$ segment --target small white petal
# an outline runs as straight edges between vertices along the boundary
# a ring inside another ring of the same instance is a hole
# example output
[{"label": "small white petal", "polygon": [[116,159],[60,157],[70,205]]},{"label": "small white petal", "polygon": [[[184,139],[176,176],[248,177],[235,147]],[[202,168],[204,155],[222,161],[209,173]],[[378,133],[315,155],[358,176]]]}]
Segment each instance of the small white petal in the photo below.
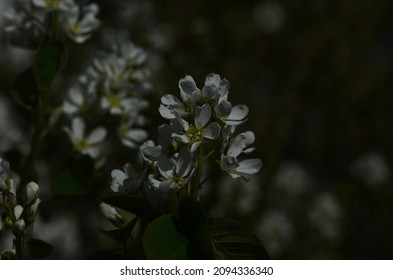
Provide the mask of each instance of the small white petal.
[{"label": "small white petal", "polygon": [[157,163],[157,166],[161,175],[166,178],[173,176],[173,167],[171,163],[167,157],[164,156],[160,158]]},{"label": "small white petal", "polygon": [[89,143],[92,145],[97,144],[103,141],[107,134],[106,129],[101,127],[94,129],[89,135],[87,139],[88,143]]},{"label": "small white petal", "polygon": [[229,116],[228,115],[228,120],[235,121],[239,121],[245,119],[249,111],[248,107],[245,105],[237,105],[233,107],[231,112]]},{"label": "small white petal", "polygon": [[183,100],[184,101],[189,101],[192,97],[197,91],[198,90],[196,86],[195,82],[191,76],[187,75],[186,77],[181,79],[179,82],[180,93]]},{"label": "small white petal", "polygon": [[72,130],[73,138],[76,139],[80,139],[84,137],[85,124],[81,118],[77,117],[73,119],[72,124]]},{"label": "small white petal", "polygon": [[118,192],[120,187],[122,186],[124,181],[127,177],[125,173],[123,171],[116,169],[111,172],[112,181],[111,188],[113,191]]},{"label": "small white petal", "polygon": [[215,122],[211,122],[204,130],[203,128],[203,134],[204,138],[211,139],[216,139],[220,136],[220,132],[221,128],[219,124]]},{"label": "small white petal", "polygon": [[132,129],[126,133],[125,137],[129,139],[138,143],[139,143],[147,139],[148,135],[146,131],[142,129]]},{"label": "small white petal", "polygon": [[205,104],[201,107],[196,107],[195,114],[195,124],[198,129],[202,128],[207,124],[211,117],[211,112],[212,114],[211,108],[209,104]]},{"label": "small white petal", "polygon": [[239,167],[235,170],[241,173],[250,174],[254,174],[258,172],[262,167],[262,161],[259,159],[247,159],[240,162],[239,163]]},{"label": "small white petal", "polygon": [[169,108],[161,104],[159,108],[159,112],[163,118],[168,119],[175,119],[176,117]]}]

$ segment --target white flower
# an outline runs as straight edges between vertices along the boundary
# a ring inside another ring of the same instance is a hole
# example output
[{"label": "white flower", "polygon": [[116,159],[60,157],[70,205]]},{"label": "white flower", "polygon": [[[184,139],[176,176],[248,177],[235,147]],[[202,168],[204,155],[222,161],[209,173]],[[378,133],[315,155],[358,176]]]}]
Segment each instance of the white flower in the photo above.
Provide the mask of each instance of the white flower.
[{"label": "white flower", "polygon": [[82,89],[78,87],[73,87],[69,90],[68,95],[68,99],[64,101],[64,102],[62,106],[62,111],[68,115],[72,115],[85,110],[91,105],[95,98],[96,97],[92,94],[87,94],[86,96],[86,91],[82,91]]},{"label": "white flower", "polygon": [[267,250],[272,257],[278,257],[285,247],[287,247],[293,239],[295,232],[294,227],[291,222],[288,216],[282,213],[275,211],[271,211],[266,214],[261,219],[256,227],[256,229],[267,248]]},{"label": "white flower", "polygon": [[362,179],[367,185],[371,187],[376,188],[386,183],[391,175],[389,166],[387,162],[384,157],[376,153],[365,153],[359,156],[359,158],[352,164],[351,169],[352,173],[357,177]]},{"label": "white flower", "polygon": [[183,101],[180,100],[174,96],[169,94],[165,95],[161,98],[161,103],[159,110],[161,116],[167,119],[173,119],[177,117],[181,117],[192,116],[194,113],[200,90],[196,86],[195,82],[191,76],[187,75],[186,77],[181,79],[179,83],[180,94]]},{"label": "white flower", "polygon": [[157,179],[152,173],[149,177],[149,181],[152,187],[159,189],[164,192],[176,191],[187,186],[191,178],[194,171],[191,156],[187,149],[182,149],[175,157],[169,158],[163,155],[160,158],[157,163],[157,168],[159,172]]},{"label": "white flower", "polygon": [[217,139],[220,135],[220,130],[221,128],[219,124],[215,122],[209,122],[211,118],[212,113],[211,108],[209,104],[205,104],[201,107],[197,106],[195,109],[195,114],[194,125],[191,125],[186,121],[178,117],[174,120],[181,126],[181,131],[172,133],[172,137],[183,143],[191,143],[191,151],[195,151],[204,139]]},{"label": "white flower", "polygon": [[[253,132],[248,131],[238,135],[232,139],[226,152],[221,155],[221,161],[220,165],[222,170],[226,172],[234,178],[242,178],[247,180],[249,179],[249,175],[257,173],[262,167],[262,161],[259,159],[252,159],[238,160],[237,157],[241,154],[247,154],[254,150],[254,148],[246,148],[250,145],[255,141],[255,137]],[[222,150],[225,151],[225,149]]]},{"label": "white flower", "polygon": [[67,34],[71,39],[77,43],[83,43],[91,37],[91,33],[100,26],[100,21],[96,17],[99,11],[99,6],[95,4],[91,4],[86,6],[81,9],[78,5],[74,5],[66,14],[65,19],[65,23],[64,28]]},{"label": "white flower", "polygon": [[88,155],[94,158],[98,158],[103,149],[100,146],[106,136],[107,133],[105,129],[101,127],[94,129],[86,138],[85,133],[85,124],[81,118],[77,117],[72,120],[71,128],[65,127],[64,130],[69,136],[74,146],[80,153]]},{"label": "white flower", "polygon": [[328,193],[321,193],[316,199],[309,212],[309,221],[311,224],[311,226],[317,229],[321,236],[327,239],[332,240],[339,238],[340,234],[340,225],[339,223],[341,218],[342,212],[341,208],[334,196]]},{"label": "white flower", "polygon": [[121,170],[116,169],[111,172],[112,179],[111,188],[114,192],[133,193],[135,193],[141,186],[143,182],[145,175],[145,173],[140,174],[135,171],[131,165],[132,164],[127,164],[123,166],[123,171]]},{"label": "white flower", "polygon": [[291,196],[296,196],[301,194],[305,192],[310,186],[310,179],[306,169],[299,163],[290,161],[289,161],[282,164],[279,168],[274,178],[274,188],[287,194]]}]

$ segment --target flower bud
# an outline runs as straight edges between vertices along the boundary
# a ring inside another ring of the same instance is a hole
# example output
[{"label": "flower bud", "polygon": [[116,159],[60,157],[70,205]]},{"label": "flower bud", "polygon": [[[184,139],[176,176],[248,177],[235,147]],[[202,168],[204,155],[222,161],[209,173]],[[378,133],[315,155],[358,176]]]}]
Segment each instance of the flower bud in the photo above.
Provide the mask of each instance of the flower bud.
[{"label": "flower bud", "polygon": [[25,208],[24,216],[24,220],[29,224],[34,223],[38,208],[39,205],[41,201],[39,198],[37,198],[34,203],[34,204],[30,206],[26,209]]},{"label": "flower bud", "polygon": [[100,206],[101,210],[107,219],[112,222],[115,226],[120,227],[121,227],[124,222],[124,220],[122,216],[120,214],[117,209],[108,204],[104,203],[101,203]]},{"label": "flower bud", "polygon": [[38,197],[39,191],[39,185],[34,182],[29,182],[26,187],[24,200],[26,205],[29,205],[34,204]]},{"label": "flower bud", "polygon": [[22,219],[15,221],[13,228],[13,232],[15,236],[23,236],[25,234],[26,224],[24,220]]},{"label": "flower bud", "polygon": [[23,212],[24,208],[20,205],[16,205],[14,209],[14,213],[16,220],[19,220]]}]

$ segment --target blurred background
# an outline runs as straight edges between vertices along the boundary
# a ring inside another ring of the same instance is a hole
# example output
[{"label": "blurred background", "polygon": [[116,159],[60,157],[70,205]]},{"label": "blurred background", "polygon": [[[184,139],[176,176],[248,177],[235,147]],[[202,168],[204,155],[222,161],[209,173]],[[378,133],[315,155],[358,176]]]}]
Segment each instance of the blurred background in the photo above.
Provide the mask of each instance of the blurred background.
[{"label": "blurred background", "polygon": [[[101,27],[86,45],[74,45],[70,47],[62,73],[63,77],[57,90],[60,101],[70,83],[91,60],[95,50],[119,36],[126,37],[148,52],[154,92],[150,109],[152,139],[156,137],[156,127],[163,122],[158,113],[159,97],[165,94],[178,94],[178,80],[188,74],[194,78],[198,87],[202,88],[207,74],[216,73],[230,81],[229,100],[234,104],[246,104],[250,110],[248,122],[238,130],[252,130],[256,137],[254,157],[260,157],[264,164],[263,170],[248,183],[234,182],[226,176],[214,179],[207,188],[203,202],[211,216],[226,216],[242,222],[256,231],[273,259],[393,259],[393,194],[392,190],[393,90],[393,2],[386,0],[374,1],[370,0],[348,1],[326,0],[282,1],[269,0],[229,1],[195,1],[101,0],[96,2],[100,7]],[[102,241],[100,236],[91,237],[97,230],[101,215],[97,209],[98,195],[73,198],[52,197],[48,188],[46,192],[47,203],[43,205],[42,225],[49,241],[65,246],[57,251],[58,258],[80,258],[79,248],[90,250]],[[0,75],[0,154],[12,163],[17,151],[28,151],[29,115],[14,104],[10,94],[10,82],[31,64],[34,52],[12,47],[7,40],[7,35],[1,30]],[[67,160],[63,147],[70,147],[60,132],[42,153],[42,158],[49,156],[51,162]],[[106,181],[102,185],[110,186],[110,170],[121,167],[127,160],[127,155],[118,160],[119,166],[107,165]],[[56,218],[51,213],[56,209],[70,209]],[[42,169],[42,176],[52,171],[47,167]]]}]

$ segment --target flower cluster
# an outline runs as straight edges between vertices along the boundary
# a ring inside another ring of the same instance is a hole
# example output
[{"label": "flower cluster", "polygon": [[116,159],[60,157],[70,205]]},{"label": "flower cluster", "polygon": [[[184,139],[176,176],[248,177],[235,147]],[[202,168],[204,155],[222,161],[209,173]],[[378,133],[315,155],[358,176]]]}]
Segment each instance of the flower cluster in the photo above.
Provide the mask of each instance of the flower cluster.
[{"label": "flower cluster", "polygon": [[[215,155],[214,161],[219,164],[219,167],[233,178],[242,178],[246,180],[261,169],[262,163],[260,159],[242,159],[243,156],[252,152],[255,148],[248,148],[255,140],[254,132],[248,131],[235,135],[235,131],[238,126],[246,122],[249,110],[246,105],[233,105],[228,101],[229,83],[226,79],[222,79],[218,74],[209,74],[206,78],[204,87],[200,90],[191,76],[187,76],[179,81],[180,96],[181,100],[174,96],[169,94],[162,97],[159,111],[162,117],[169,120],[170,124],[164,124],[158,128],[159,136],[157,147],[147,147],[143,152],[147,158],[156,162],[158,173],[150,177],[151,185],[164,191],[178,190],[193,184],[196,189],[200,188],[203,175],[202,170],[210,156]],[[162,152],[157,154],[157,148]],[[155,152],[157,156],[151,156]]]},{"label": "flower cluster", "polygon": [[95,4],[81,6],[73,0],[17,0],[14,8],[7,9],[3,14],[9,23],[5,30],[12,33],[13,35],[28,38],[36,39],[47,33],[66,34],[67,37],[77,43],[82,43],[91,37],[91,33],[100,26],[100,22],[96,17],[99,11],[99,7]]},{"label": "flower cluster", "polygon": [[39,186],[34,182],[28,183],[21,198],[18,197],[14,181],[11,177],[8,162],[0,158],[0,217],[1,215],[0,224],[0,235],[6,229],[11,229],[15,237],[20,239],[21,238],[30,237],[32,233],[32,229],[35,219],[38,207],[41,201],[38,197],[39,191]]},{"label": "flower cluster", "polygon": [[107,119],[108,114],[115,119],[116,134],[123,145],[130,148],[136,148],[147,139],[147,133],[142,127],[146,125],[147,119],[140,113],[149,106],[145,97],[152,86],[148,82],[149,72],[145,66],[147,55],[142,49],[129,42],[121,42],[112,46],[109,52],[103,53],[101,57],[94,60],[91,66],[87,68],[84,74],[80,75],[78,84],[69,90],[68,95],[62,106],[62,110],[71,120],[71,128],[65,128],[76,150],[93,158],[98,158],[102,152],[100,144],[107,134],[107,128],[99,127],[93,130],[89,136],[84,137],[85,119],[94,114],[96,122],[102,115]]},{"label": "flower cluster", "polygon": [[[255,140],[254,134],[250,131],[244,132],[236,135],[235,131],[238,126],[246,122],[248,113],[248,107],[244,105],[232,105],[228,100],[229,82],[216,74],[209,74],[206,78],[205,85],[202,90],[198,89],[192,77],[188,76],[180,80],[179,85],[181,100],[172,95],[162,96],[159,111],[162,117],[169,120],[169,124],[164,124],[158,127],[159,136],[157,146],[151,139],[140,146],[139,159],[146,165],[140,175],[128,164],[124,167],[124,171],[116,170],[112,171],[112,190],[116,192],[133,193],[141,191],[148,200],[154,205],[160,206],[161,200],[166,197],[169,193],[179,191],[188,196],[199,199],[203,183],[212,175],[205,171],[214,170],[214,165],[234,178],[241,178],[247,180],[262,168],[262,163],[260,159],[244,159],[244,157],[255,149],[249,147]],[[115,208],[102,203],[102,209],[108,218],[113,222],[121,222],[121,217]]]}]

